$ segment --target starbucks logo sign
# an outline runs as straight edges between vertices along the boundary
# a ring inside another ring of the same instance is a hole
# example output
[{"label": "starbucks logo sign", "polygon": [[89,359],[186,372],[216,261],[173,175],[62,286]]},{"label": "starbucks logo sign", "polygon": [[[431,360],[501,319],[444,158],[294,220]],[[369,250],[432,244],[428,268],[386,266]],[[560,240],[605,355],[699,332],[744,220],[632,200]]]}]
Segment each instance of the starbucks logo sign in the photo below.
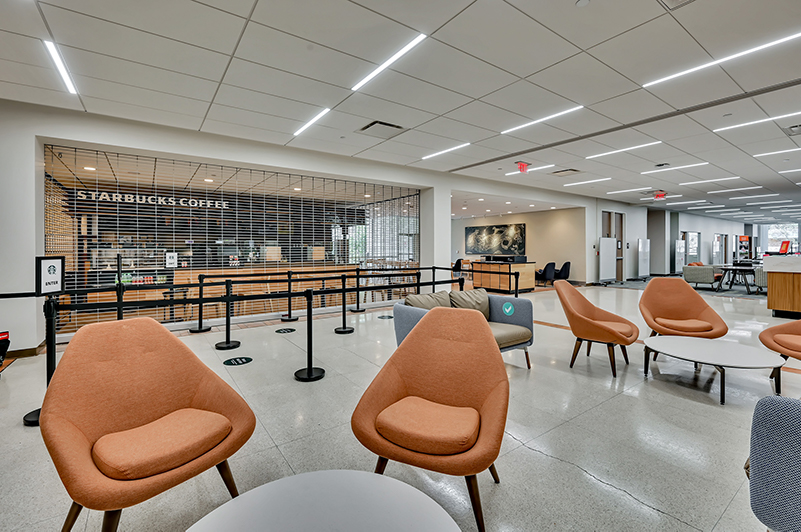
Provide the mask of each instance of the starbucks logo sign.
[{"label": "starbucks logo sign", "polygon": [[47,270],[49,275],[55,275],[57,270],[55,266],[54,265],[50,265]]}]

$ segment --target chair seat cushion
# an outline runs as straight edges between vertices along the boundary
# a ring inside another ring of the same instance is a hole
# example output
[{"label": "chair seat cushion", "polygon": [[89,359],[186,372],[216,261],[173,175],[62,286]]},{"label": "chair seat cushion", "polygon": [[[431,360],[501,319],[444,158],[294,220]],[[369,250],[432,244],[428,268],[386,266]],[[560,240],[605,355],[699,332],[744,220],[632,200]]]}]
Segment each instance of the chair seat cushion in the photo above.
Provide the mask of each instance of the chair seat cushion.
[{"label": "chair seat cushion", "polygon": [[714,279],[716,280],[720,279],[723,275],[722,273],[715,273],[714,275]]},{"label": "chair seat cushion", "polygon": [[484,315],[485,319],[489,319],[490,311],[488,295],[484,288],[461,291],[451,291],[449,298],[451,306],[455,308],[462,308],[479,310]]},{"label": "chair seat cushion", "polygon": [[630,325],[622,322],[618,322],[604,321],[597,320],[595,323],[608,327],[622,334],[627,337],[632,335],[633,331]]},{"label": "chair seat cushion", "polygon": [[415,396],[407,396],[383,410],[376,418],[376,429],[385,438],[395,444],[410,450],[431,455],[452,455],[464,452],[472,448],[478,437],[480,426],[480,416],[477,410],[469,407],[457,407],[440,404]]},{"label": "chair seat cushion", "polygon": [[528,342],[532,335],[531,330],[525,327],[518,325],[496,322],[488,322],[497,343],[500,349]]},{"label": "chair seat cushion", "polygon": [[712,324],[703,320],[691,319],[671,319],[658,317],[654,319],[658,324],[670,329],[685,332],[701,332],[710,331],[714,328]]},{"label": "chair seat cushion", "polygon": [[793,351],[801,352],[801,335],[787,334],[777,334],[773,336],[773,340],[780,346]]},{"label": "chair seat cushion", "polygon": [[148,424],[132,429],[103,436],[93,445],[92,456],[97,468],[108,477],[119,480],[131,480],[149,477],[174,469],[199,457],[219,444],[233,430],[229,419],[218,413],[190,408],[175,411]]},{"label": "chair seat cushion", "polygon": [[440,291],[435,293],[425,294],[416,294],[408,295],[405,300],[406,305],[429,310],[436,307],[450,307],[451,303],[449,295],[447,291]]}]

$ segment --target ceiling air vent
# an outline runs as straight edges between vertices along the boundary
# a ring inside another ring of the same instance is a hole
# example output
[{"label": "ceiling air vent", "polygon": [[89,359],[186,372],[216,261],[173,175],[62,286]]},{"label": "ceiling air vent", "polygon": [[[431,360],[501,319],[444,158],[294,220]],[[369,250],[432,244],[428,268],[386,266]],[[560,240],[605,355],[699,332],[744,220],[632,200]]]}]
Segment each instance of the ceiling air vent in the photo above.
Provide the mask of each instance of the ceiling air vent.
[{"label": "ceiling air vent", "polygon": [[355,132],[383,139],[389,139],[398,135],[408,129],[401,126],[380,121],[373,121]]},{"label": "ceiling air vent", "polygon": [[789,136],[795,136],[801,134],[801,124],[797,125],[795,125],[787,127],[782,127],[781,129]]},{"label": "ceiling air vent", "polygon": [[550,175],[558,176],[560,177],[564,177],[574,175],[580,173],[581,173],[581,171],[574,169],[565,169],[557,171],[551,173]]},{"label": "ceiling air vent", "polygon": [[688,4],[693,2],[695,0],[658,0],[664,7],[671,11],[675,10]]}]

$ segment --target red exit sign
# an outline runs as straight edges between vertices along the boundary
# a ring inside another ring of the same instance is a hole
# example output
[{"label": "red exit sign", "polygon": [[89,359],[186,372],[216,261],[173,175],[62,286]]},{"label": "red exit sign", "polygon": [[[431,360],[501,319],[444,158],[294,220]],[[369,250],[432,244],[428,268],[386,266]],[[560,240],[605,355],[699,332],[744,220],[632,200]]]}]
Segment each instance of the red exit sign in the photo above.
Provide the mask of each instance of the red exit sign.
[{"label": "red exit sign", "polygon": [[654,194],[654,200],[665,200],[666,198],[666,192],[659,191]]}]

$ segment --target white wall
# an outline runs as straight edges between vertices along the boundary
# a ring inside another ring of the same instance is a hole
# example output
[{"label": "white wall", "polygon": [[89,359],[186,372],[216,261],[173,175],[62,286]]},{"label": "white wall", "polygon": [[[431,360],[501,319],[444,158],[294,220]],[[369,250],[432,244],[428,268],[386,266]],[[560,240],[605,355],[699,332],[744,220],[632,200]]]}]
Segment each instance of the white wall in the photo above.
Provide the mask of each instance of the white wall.
[{"label": "white wall", "polygon": [[696,232],[701,232],[701,251],[700,260],[705,264],[713,264],[712,250],[714,235],[717,233],[729,235],[728,239],[729,245],[729,255],[724,262],[731,263],[731,254],[734,249],[734,236],[744,234],[744,224],[739,222],[735,222],[681,212],[679,215],[679,231]]},{"label": "white wall", "polygon": [[564,262],[571,261],[570,279],[585,282],[586,278],[585,227],[585,208],[571,208],[498,216],[453,220],[451,226],[451,256],[454,261],[458,258],[480,259],[480,255],[465,254],[465,227],[505,224],[526,224],[526,254],[529,262],[535,262],[538,269],[544,267],[547,262],[556,262],[556,267],[560,268]]}]

